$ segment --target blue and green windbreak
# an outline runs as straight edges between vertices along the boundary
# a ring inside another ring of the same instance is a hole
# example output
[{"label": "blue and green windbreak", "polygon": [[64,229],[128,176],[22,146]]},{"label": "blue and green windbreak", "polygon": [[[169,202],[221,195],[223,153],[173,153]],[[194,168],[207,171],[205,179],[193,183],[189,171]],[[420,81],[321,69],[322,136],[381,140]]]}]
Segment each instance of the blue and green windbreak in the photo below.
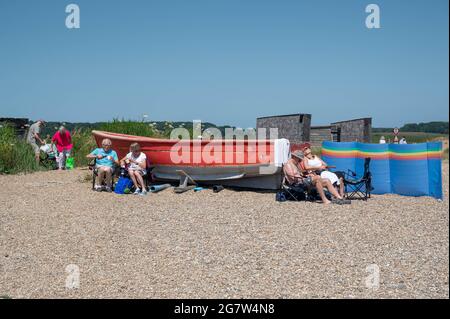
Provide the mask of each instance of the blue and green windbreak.
[{"label": "blue and green windbreak", "polygon": [[329,165],[337,166],[336,170],[345,171],[349,169],[357,173],[357,177],[361,177],[364,169],[364,158],[371,157],[370,170],[372,174],[372,182],[374,189],[372,193],[379,194],[392,193],[409,196],[431,196],[437,198],[442,199],[443,195],[442,188],[442,142],[435,142],[415,144],[370,144],[354,142],[323,142],[322,147],[322,158]]}]

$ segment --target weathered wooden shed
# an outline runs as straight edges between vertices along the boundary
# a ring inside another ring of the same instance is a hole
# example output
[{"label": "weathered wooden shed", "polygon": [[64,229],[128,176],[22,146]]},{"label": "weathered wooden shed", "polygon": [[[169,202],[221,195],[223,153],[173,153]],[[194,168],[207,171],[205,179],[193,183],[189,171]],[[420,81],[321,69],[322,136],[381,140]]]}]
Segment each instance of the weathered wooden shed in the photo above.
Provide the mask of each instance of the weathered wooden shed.
[{"label": "weathered wooden shed", "polygon": [[315,126],[311,126],[312,114],[293,114],[289,115],[283,115],[257,118],[257,128],[265,128],[268,130],[271,128],[278,128],[278,138],[288,138],[292,144],[298,144],[308,142],[315,146],[319,146],[325,141],[346,142],[357,141],[367,143],[371,142],[372,118],[363,118],[334,122],[329,125]]}]

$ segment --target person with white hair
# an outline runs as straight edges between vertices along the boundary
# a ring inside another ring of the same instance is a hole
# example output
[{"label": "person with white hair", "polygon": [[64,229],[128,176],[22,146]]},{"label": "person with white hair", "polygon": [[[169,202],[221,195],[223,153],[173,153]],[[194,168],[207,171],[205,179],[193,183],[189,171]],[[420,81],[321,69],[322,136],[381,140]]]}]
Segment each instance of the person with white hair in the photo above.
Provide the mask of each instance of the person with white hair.
[{"label": "person with white hair", "polygon": [[[112,144],[111,140],[106,138],[102,140],[102,147],[94,150],[86,156],[89,159],[96,159],[96,168],[98,171],[96,182],[93,190],[99,191],[103,191],[112,192],[112,176],[114,169],[114,165],[119,165],[118,156],[116,152],[112,148]],[[105,182],[105,187],[103,187],[103,182]]]},{"label": "person with white hair", "polygon": [[137,143],[132,143],[130,146],[130,151],[125,157],[120,160],[121,167],[125,168],[127,170],[130,177],[133,182],[135,189],[134,195],[146,195],[147,193],[146,186],[143,177],[146,173],[147,158],[145,154],[141,150],[141,146]]},{"label": "person with white hair", "polygon": [[70,132],[62,125],[57,132],[56,132],[52,138],[52,143],[56,146],[58,154],[56,160],[58,165],[58,169],[61,170],[65,169],[66,165],[66,160],[70,155],[73,146]]}]

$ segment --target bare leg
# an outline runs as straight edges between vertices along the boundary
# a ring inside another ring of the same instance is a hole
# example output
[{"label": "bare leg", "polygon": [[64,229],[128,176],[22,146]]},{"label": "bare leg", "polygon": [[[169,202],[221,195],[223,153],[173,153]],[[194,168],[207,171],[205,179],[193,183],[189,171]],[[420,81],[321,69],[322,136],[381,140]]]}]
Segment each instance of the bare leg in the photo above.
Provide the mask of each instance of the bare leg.
[{"label": "bare leg", "polygon": [[328,179],[322,179],[322,183],[323,187],[326,187],[331,194],[335,197],[339,199],[342,199],[341,195],[339,194],[331,183],[332,182]]},{"label": "bare leg", "polygon": [[132,180],[134,185],[137,188],[135,189],[140,188],[138,183],[136,179],[135,172],[133,170],[129,169],[128,171],[129,175]]},{"label": "bare leg", "polygon": [[342,178],[340,180],[339,191],[342,198],[344,198],[345,190],[344,182]]},{"label": "bare leg", "polygon": [[105,172],[103,168],[99,166],[98,171],[96,183],[97,186],[101,186],[105,177]]},{"label": "bare leg", "polygon": [[144,190],[145,190],[145,183],[144,183],[142,175],[138,172],[135,172],[135,175],[138,182],[141,186],[141,189]]},{"label": "bare leg", "polygon": [[312,179],[315,186],[323,203],[325,204],[329,204],[331,203],[327,198],[324,192],[324,189],[322,183],[322,179],[318,176],[314,176]]},{"label": "bare leg", "polygon": [[40,165],[40,150],[39,146],[35,143],[31,143],[30,141],[30,144],[33,149],[35,154],[35,158],[36,164]]},{"label": "bare leg", "polygon": [[112,168],[108,167],[106,167],[104,168],[105,172],[105,179],[107,187],[111,188],[112,186]]}]

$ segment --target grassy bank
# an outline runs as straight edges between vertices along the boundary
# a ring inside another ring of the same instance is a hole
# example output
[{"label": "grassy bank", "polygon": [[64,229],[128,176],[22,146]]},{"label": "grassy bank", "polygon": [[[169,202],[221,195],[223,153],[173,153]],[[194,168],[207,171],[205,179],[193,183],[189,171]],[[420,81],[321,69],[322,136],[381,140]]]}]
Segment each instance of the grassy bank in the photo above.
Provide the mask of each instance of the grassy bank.
[{"label": "grassy bank", "polygon": [[25,141],[18,138],[16,136],[14,128],[8,125],[3,124],[0,128],[0,174],[13,174],[21,172],[32,172],[40,169],[39,165],[36,164],[34,153],[30,145],[28,145]]},{"label": "grassy bank", "polygon": [[[46,169],[36,164],[33,151],[30,145],[27,144],[25,140],[18,138],[15,133],[14,128],[7,124],[3,124],[0,128],[0,174],[14,174],[22,172],[31,172]],[[164,137],[169,136],[172,126],[167,124],[163,131],[157,129],[150,124],[142,122],[113,120],[112,122],[102,123],[96,129],[125,134],[155,137]],[[85,156],[97,147],[94,139],[91,133],[91,128],[85,127],[71,129],[73,145],[72,154],[76,167],[82,167],[87,165],[89,161]],[[50,130],[46,127],[48,135],[52,136],[55,130]]]},{"label": "grassy bank", "polygon": [[114,120],[111,122],[103,123],[99,126],[99,130],[117,133],[133,135],[152,137],[162,137],[162,133],[161,133],[155,128],[153,128],[152,124],[143,122],[118,120]]},{"label": "grassy bank", "polygon": [[89,161],[86,157],[91,151],[97,147],[94,138],[92,137],[91,130],[85,129],[75,129],[72,133],[72,138],[73,144],[72,155],[74,158],[74,163],[76,167],[80,167],[87,166]]}]

